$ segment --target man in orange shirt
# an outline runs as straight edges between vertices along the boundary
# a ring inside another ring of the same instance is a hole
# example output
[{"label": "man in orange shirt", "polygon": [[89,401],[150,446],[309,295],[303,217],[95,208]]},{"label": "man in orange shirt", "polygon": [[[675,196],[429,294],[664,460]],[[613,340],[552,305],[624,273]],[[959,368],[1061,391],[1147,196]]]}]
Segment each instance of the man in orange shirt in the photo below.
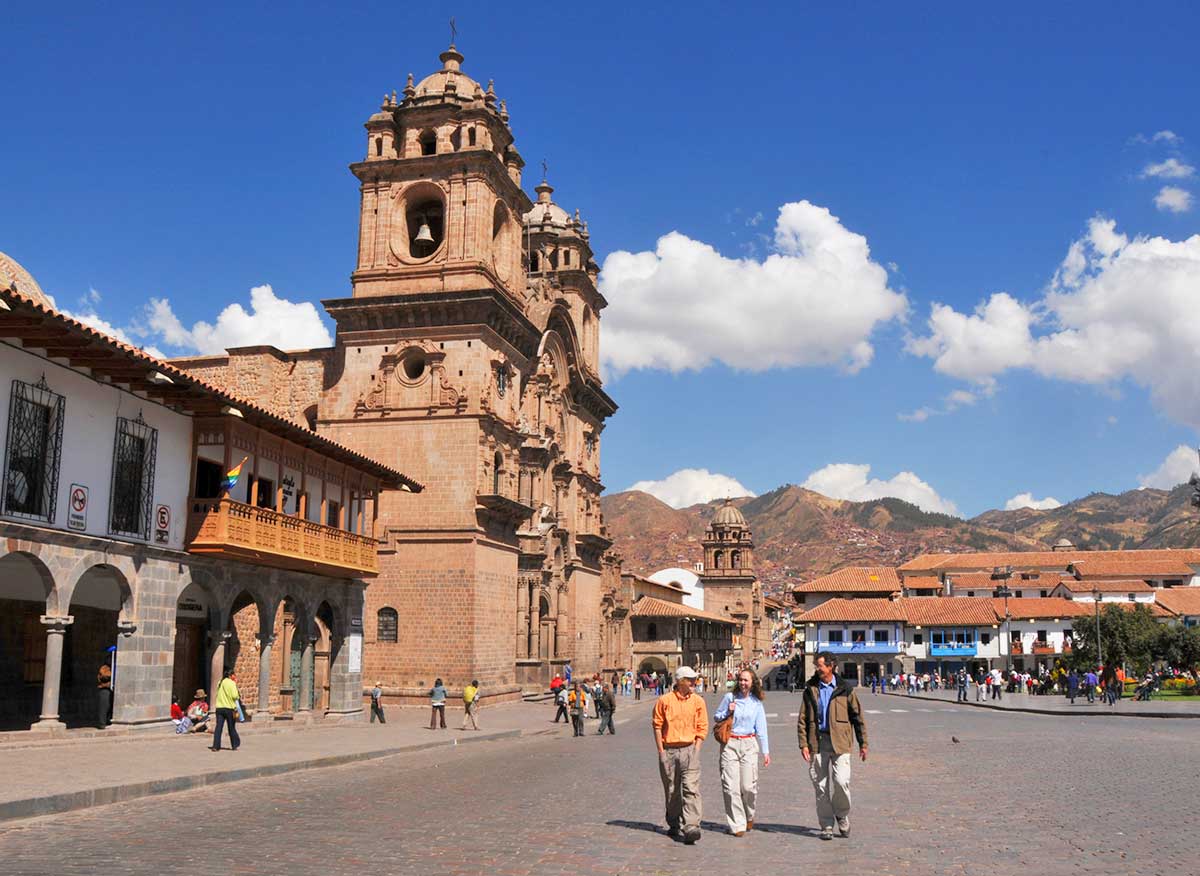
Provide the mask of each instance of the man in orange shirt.
[{"label": "man in orange shirt", "polygon": [[701,803],[700,792],[700,748],[708,733],[708,718],[706,706],[702,698],[692,692],[696,673],[691,667],[681,666],[676,672],[675,688],[659,697],[653,709],[652,720],[666,802],[666,818],[671,836],[691,845],[700,838]]}]

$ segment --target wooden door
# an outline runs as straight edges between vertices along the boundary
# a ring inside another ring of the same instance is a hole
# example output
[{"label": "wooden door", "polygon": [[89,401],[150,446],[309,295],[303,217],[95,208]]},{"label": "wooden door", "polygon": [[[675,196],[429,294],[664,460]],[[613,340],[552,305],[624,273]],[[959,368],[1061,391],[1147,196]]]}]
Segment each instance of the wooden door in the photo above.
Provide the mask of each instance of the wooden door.
[{"label": "wooden door", "polygon": [[174,653],[172,694],[184,709],[192,701],[194,691],[203,686],[204,670],[204,655],[203,651],[204,627],[200,623],[177,622]]}]

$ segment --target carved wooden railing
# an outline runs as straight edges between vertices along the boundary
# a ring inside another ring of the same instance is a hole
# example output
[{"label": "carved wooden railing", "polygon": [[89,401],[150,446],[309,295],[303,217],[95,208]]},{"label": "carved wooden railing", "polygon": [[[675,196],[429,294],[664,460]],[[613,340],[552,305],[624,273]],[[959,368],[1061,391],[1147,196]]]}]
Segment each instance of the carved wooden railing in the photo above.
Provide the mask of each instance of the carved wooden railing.
[{"label": "carved wooden railing", "polygon": [[193,498],[189,502],[188,549],[196,553],[223,554],[246,561],[292,569],[310,569],[328,574],[354,573],[371,575],[378,574],[377,542],[371,538],[226,498],[216,499]]}]

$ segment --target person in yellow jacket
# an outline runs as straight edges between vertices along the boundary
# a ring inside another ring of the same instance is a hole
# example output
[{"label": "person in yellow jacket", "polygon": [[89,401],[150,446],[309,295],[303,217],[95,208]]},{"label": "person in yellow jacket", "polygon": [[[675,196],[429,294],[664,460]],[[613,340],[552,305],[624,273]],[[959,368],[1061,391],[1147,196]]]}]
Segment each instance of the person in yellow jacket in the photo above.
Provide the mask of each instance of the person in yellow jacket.
[{"label": "person in yellow jacket", "polygon": [[210,751],[220,751],[223,727],[228,722],[231,748],[234,752],[240,747],[240,739],[236,727],[238,720],[238,703],[240,696],[236,683],[236,676],[231,670],[225,669],[223,678],[217,688],[215,699],[216,724],[213,741]]},{"label": "person in yellow jacket", "polygon": [[470,722],[473,730],[480,730],[477,721],[477,715],[479,691],[479,684],[477,680],[471,680],[473,681],[463,689],[464,717],[460,730],[466,730],[468,719]]}]

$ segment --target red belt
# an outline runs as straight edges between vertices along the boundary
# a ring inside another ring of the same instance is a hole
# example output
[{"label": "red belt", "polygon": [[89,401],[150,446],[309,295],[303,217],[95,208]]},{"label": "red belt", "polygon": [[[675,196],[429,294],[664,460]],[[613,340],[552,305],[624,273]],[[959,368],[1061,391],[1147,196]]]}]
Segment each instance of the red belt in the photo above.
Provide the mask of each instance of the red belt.
[{"label": "red belt", "polygon": [[749,738],[755,738],[756,734],[741,735],[735,734],[731,734],[730,738],[744,739]]}]

